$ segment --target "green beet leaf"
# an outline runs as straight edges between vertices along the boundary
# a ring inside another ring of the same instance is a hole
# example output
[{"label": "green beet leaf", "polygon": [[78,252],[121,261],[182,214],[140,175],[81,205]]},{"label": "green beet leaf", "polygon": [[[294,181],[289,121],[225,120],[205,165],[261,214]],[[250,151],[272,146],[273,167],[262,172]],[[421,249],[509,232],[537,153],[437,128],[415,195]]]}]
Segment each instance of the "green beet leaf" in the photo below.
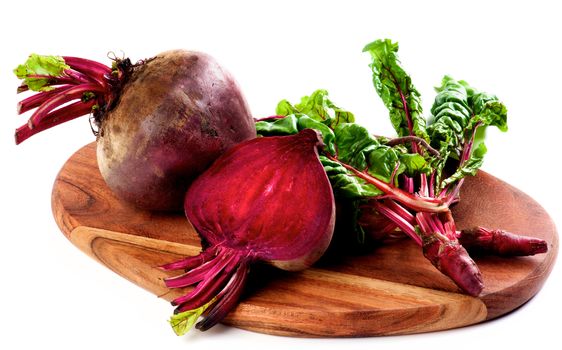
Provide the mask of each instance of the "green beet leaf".
[{"label": "green beet leaf", "polygon": [[[440,151],[441,159],[435,159],[433,165],[436,169],[436,176],[437,190],[441,190],[468,175],[474,175],[481,166],[486,149],[484,144],[485,130],[487,126],[495,126],[502,131],[507,131],[507,109],[496,96],[476,90],[464,81],[457,81],[449,76],[445,76],[440,87],[436,88],[437,94],[431,111],[432,115],[429,120],[427,129],[431,139],[431,145]],[[448,178],[442,181],[442,171],[449,158],[455,159],[459,161],[458,169]]]},{"label": "green beet leaf", "polygon": [[320,159],[329,178],[335,194],[339,197],[354,199],[359,199],[379,196],[383,193],[373,185],[365,183],[365,181],[351,173],[340,164],[327,158],[321,154]]},{"label": "green beet leaf", "polygon": [[256,128],[259,135],[266,136],[286,135],[290,135],[298,133],[297,122],[297,117],[294,115],[289,115],[283,118],[266,120],[262,120],[255,123]]},{"label": "green beet leaf", "polygon": [[475,176],[478,171],[483,163],[484,156],[487,151],[487,149],[484,143],[480,143],[478,147],[473,150],[471,156],[467,161],[462,163],[453,174],[444,180],[443,181],[441,187],[442,188],[446,187],[454,183],[467,176]]},{"label": "green beet leaf", "polygon": [[[318,90],[309,96],[304,96],[299,104],[293,105],[285,99],[278,104],[276,111],[277,115],[287,115],[283,118],[267,118],[256,123],[257,133],[262,136],[287,135],[294,134],[306,128],[314,129],[320,133],[325,145],[324,152],[361,171],[367,171],[370,175],[388,183],[397,181],[397,176],[405,172],[411,176],[417,173],[428,173],[431,169],[425,158],[418,154],[410,154],[405,146],[399,145],[391,147],[386,145],[388,138],[372,136],[367,129],[353,122],[353,114],[335,106],[328,98],[328,93],[324,90]],[[372,185],[359,178],[340,164],[322,155],[321,160],[329,177],[336,195],[347,198],[359,199],[380,196],[382,192]],[[334,108],[338,109],[342,114],[334,113]]]},{"label": "green beet leaf", "polygon": [[279,103],[276,110],[276,114],[285,116],[293,114],[295,115],[299,115],[303,114],[314,120],[321,122],[333,128],[342,123],[350,123],[355,121],[353,113],[336,106],[328,97],[328,91],[320,89],[315,91],[309,96],[302,97],[300,103],[294,105],[291,105],[288,101],[284,100]]},{"label": "green beet leaf", "polygon": [[58,56],[46,56],[34,54],[31,54],[25,63],[20,65],[14,70],[14,74],[20,79],[22,79],[24,84],[27,85],[30,90],[35,91],[45,91],[52,90],[54,87],[45,86],[48,82],[50,77],[54,78],[62,76],[65,70],[70,68],[65,62],[63,58]]},{"label": "green beet leaf", "polygon": [[206,304],[196,309],[186,311],[176,314],[172,315],[169,322],[176,335],[181,336],[186,334],[195,324],[199,318],[203,313],[215,300],[215,298]]},{"label": "green beet leaf", "polygon": [[423,116],[420,95],[412,83],[411,78],[400,65],[397,53],[398,51],[398,44],[388,39],[375,41],[366,45],[363,51],[370,53],[372,59],[371,66],[373,83],[376,91],[389,111],[391,123],[399,136],[407,136],[412,135],[417,136],[429,141],[429,138],[426,131],[426,121]]}]

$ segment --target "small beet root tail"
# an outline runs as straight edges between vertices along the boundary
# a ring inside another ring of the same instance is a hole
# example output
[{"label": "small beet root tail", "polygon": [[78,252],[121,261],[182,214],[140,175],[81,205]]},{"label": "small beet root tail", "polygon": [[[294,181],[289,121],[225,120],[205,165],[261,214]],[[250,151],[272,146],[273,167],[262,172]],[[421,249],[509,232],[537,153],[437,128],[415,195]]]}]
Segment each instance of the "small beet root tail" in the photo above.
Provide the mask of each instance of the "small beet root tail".
[{"label": "small beet root tail", "polygon": [[450,278],[458,287],[471,296],[477,296],[481,294],[484,286],[481,274],[476,264],[470,257],[466,249],[455,240],[450,240],[444,237],[440,237],[436,235],[432,235],[425,239],[423,243],[423,251],[424,255],[437,269]]},{"label": "small beet root tail", "polygon": [[470,251],[491,254],[501,256],[526,256],[548,252],[548,246],[547,242],[541,239],[532,237],[519,235],[499,229],[489,229],[481,227],[471,229],[463,230],[458,234],[458,239],[461,244]]},{"label": "small beet root tail", "polygon": [[161,266],[162,270],[175,270],[186,269],[185,274],[165,279],[165,283],[168,288],[181,288],[192,285],[196,285],[190,292],[173,300],[172,305],[176,306],[175,315],[203,307],[207,307],[204,319],[200,322],[202,326],[196,328],[206,330],[222,320],[236,305],[244,286],[249,265],[253,259],[251,254],[224,247],[211,247],[197,256],[187,258]]}]

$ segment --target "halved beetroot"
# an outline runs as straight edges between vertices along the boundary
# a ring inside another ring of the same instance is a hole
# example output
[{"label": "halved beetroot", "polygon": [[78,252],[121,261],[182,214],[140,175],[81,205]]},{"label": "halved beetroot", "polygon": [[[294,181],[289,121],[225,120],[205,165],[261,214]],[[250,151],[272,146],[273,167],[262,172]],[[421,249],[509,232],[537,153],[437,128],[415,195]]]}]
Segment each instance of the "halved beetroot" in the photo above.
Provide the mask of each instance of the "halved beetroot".
[{"label": "halved beetroot", "polygon": [[208,247],[201,254],[162,266],[166,270],[186,269],[187,273],[165,280],[166,285],[172,289],[197,284],[193,291],[171,302],[177,306],[175,314],[205,308],[204,319],[195,326],[201,330],[206,330],[222,320],[236,305],[245,283],[250,265],[258,261],[266,261],[283,270],[300,270],[311,266],[327,249],[333,233],[335,217],[335,205],[332,189],[326,174],[319,160],[317,147],[322,145],[317,133],[308,128],[295,135],[253,139],[239,144],[222,156],[192,184],[185,197],[185,213]]}]

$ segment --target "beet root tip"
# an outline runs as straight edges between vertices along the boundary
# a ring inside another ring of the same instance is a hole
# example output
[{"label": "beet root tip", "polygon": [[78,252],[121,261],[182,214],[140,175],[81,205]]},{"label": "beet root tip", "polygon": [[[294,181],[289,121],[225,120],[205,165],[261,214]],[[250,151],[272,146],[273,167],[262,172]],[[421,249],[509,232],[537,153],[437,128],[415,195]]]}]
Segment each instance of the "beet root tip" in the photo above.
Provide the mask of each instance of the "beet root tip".
[{"label": "beet root tip", "polygon": [[538,239],[535,239],[535,241],[530,242],[530,255],[540,254],[548,252],[548,245],[546,241]]},{"label": "beet root tip", "polygon": [[484,284],[482,278],[481,273],[479,269],[464,247],[457,241],[448,240],[435,236],[431,239],[427,239],[423,244],[423,252],[425,257],[441,272],[447,276],[460,288],[466,293],[472,296],[479,296],[484,288]]},{"label": "beet root tip", "polygon": [[482,227],[478,227],[473,229],[462,230],[459,235],[458,240],[464,247],[471,251],[492,254],[500,256],[527,256],[548,252],[548,245],[546,241],[538,238],[516,234],[498,229],[490,229]]},{"label": "beet root tip", "polygon": [[439,260],[440,262],[440,270],[454,281],[463,291],[472,296],[479,296],[483,289],[484,285],[480,271],[476,264],[465,249],[460,244],[454,244],[450,245],[446,245],[442,255]]}]

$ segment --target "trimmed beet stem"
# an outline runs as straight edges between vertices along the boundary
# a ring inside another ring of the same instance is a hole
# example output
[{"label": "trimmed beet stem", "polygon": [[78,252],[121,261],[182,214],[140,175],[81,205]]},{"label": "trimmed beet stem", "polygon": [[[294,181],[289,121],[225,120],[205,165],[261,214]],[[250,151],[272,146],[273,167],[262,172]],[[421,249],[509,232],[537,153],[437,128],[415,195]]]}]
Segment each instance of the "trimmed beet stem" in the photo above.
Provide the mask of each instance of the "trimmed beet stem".
[{"label": "trimmed beet stem", "polygon": [[165,271],[168,271],[184,269],[188,270],[203,264],[211,259],[216,253],[216,249],[206,249],[196,256],[187,257],[178,261],[177,261],[160,266],[159,268]]},{"label": "trimmed beet stem", "polygon": [[75,70],[84,74],[98,83],[101,87],[106,88],[107,86],[107,81],[106,77],[110,76],[112,72],[110,68],[100,63],[87,59],[74,57],[64,56],[65,63]]},{"label": "trimmed beet stem", "polygon": [[204,279],[208,272],[216,265],[221,261],[215,257],[199,266],[192,269],[181,275],[174,277],[166,279],[165,283],[168,288],[179,288],[189,286],[193,284],[197,283]]},{"label": "trimmed beet stem", "polygon": [[84,115],[89,113],[95,104],[94,99],[86,102],[78,101],[53,111],[46,115],[41,123],[33,128],[30,128],[28,124],[26,124],[17,129],[15,133],[15,140],[16,144],[19,144],[35,134],[63,123]]},{"label": "trimmed beet stem", "polygon": [[[197,296],[200,290],[203,289],[221,274],[224,269],[231,264],[231,263],[237,256],[228,251],[226,254],[220,254],[214,259],[215,263],[210,267],[205,270],[204,277],[194,290],[187,294],[182,297],[176,298],[172,303],[172,305],[178,305],[184,303],[192,298]],[[211,263],[207,263],[208,266]]]},{"label": "trimmed beet stem", "polygon": [[548,252],[548,244],[544,240],[532,237],[519,235],[499,229],[489,229],[482,227],[469,229],[458,232],[458,239],[460,243],[470,251],[489,253],[502,256],[526,256]]},{"label": "trimmed beet stem", "polygon": [[[36,109],[26,124],[16,130],[15,138],[17,144],[38,133],[61,123],[92,112],[92,107],[96,105],[101,108],[106,108],[109,102],[114,100],[116,92],[113,85],[119,83],[114,76],[111,68],[95,61],[74,57],[66,56],[62,58],[69,67],[60,76],[38,75],[28,75],[27,78],[45,79],[47,83],[44,87],[53,89],[39,92],[19,102],[17,107],[20,114]],[[18,88],[18,93],[30,89],[24,84]],[[81,100],[71,104],[65,105],[74,100]]]},{"label": "trimmed beet stem", "polygon": [[17,94],[25,92],[29,90],[29,87],[25,84],[23,83],[19,86],[18,86],[17,90]]},{"label": "trimmed beet stem", "polygon": [[206,279],[201,283],[190,293],[182,297],[175,299],[172,303],[172,305],[180,305],[175,312],[181,312],[198,308],[209,302],[213,297],[218,294],[234,273],[241,259],[240,255],[236,254],[226,259],[226,263],[221,269],[217,269],[215,273],[210,277]]},{"label": "trimmed beet stem", "polygon": [[63,85],[52,90],[38,93],[27,98],[21,101],[17,105],[17,113],[22,114],[28,111],[38,107],[47,101],[51,98],[67,90],[74,85],[66,84],[68,85]]},{"label": "trimmed beet stem", "polygon": [[249,264],[253,259],[253,255],[248,252],[239,251],[227,248],[212,247],[195,257],[187,258],[171,264],[167,264],[162,267],[167,270],[174,269],[180,269],[184,266],[193,268],[191,270],[180,276],[165,279],[165,283],[168,288],[180,288],[197,283],[196,287],[186,294],[172,301],[172,305],[177,306],[174,312],[176,314],[199,308],[215,300],[208,309],[206,318],[200,322],[201,327],[205,330],[220,322],[236,304],[244,287]]},{"label": "trimmed beet stem", "polygon": [[66,103],[76,99],[81,99],[84,93],[89,92],[93,92],[104,93],[104,90],[98,86],[93,84],[83,84],[68,89],[52,97],[46,101],[34,112],[29,121],[30,128],[33,128],[41,123],[42,119],[51,111],[56,108]]},{"label": "trimmed beet stem", "polygon": [[236,306],[240,298],[246,282],[249,271],[249,264],[245,261],[237,270],[236,272],[229,282],[217,297],[219,300],[205,316],[203,320],[197,323],[195,327],[201,331],[206,331],[224,319],[229,312]]}]

